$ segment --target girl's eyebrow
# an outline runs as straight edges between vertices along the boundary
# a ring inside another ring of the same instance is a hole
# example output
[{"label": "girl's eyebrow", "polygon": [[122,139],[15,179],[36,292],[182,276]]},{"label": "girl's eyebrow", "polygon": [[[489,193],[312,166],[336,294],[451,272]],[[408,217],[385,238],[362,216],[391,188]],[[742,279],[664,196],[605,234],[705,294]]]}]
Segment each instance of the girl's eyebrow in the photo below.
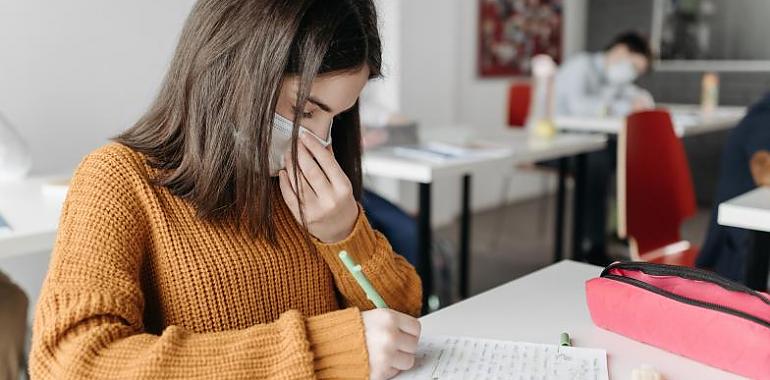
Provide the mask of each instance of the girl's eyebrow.
[{"label": "girl's eyebrow", "polygon": [[308,101],[316,105],[324,111],[327,112],[331,113],[332,112],[331,107],[330,107],[318,99],[312,96],[308,97]]}]

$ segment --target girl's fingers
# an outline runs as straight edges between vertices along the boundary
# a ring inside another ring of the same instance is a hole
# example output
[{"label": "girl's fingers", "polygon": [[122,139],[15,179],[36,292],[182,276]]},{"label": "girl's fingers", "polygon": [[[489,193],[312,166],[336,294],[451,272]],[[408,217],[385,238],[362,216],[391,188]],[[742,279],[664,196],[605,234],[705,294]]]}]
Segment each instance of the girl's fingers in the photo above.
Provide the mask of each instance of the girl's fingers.
[{"label": "girl's fingers", "polygon": [[400,373],[400,372],[402,372],[395,368],[391,368],[383,375],[383,379],[390,379],[394,377]]},{"label": "girl's fingers", "polygon": [[290,154],[288,151],[284,158],[284,164],[293,190],[297,193],[304,195],[307,191],[312,192],[315,196],[315,191],[312,186],[308,182],[302,169],[298,172],[298,184],[295,180],[295,169],[290,160]]},{"label": "girl's fingers", "polygon": [[301,141],[308,151],[318,163],[318,164],[325,174],[334,188],[339,189],[349,187],[349,181],[340,167],[329,148],[332,147],[324,147],[313,137],[306,133],[301,133],[300,136]]},{"label": "girl's fingers", "polygon": [[308,213],[311,208],[306,205],[314,205],[318,203],[318,196],[317,194],[304,175],[300,172],[299,179],[299,185],[301,197],[302,202],[306,216]]},{"label": "girl's fingers", "polygon": [[297,191],[297,185],[294,180],[294,168],[291,164],[290,157],[290,152],[286,152],[283,157],[284,165],[285,170],[292,190],[296,193]]},{"label": "girl's fingers", "polygon": [[325,194],[330,194],[333,190],[331,185],[327,176],[311,154],[308,149],[304,144],[298,144],[298,163],[302,173],[312,187],[316,194],[322,195]]},{"label": "girl's fingers", "polygon": [[[287,162],[285,163],[286,169],[281,171],[284,172],[283,176],[285,176],[288,183],[288,188],[295,194],[299,194],[301,199],[303,210],[307,218],[310,211],[309,204],[314,206],[318,201],[318,197],[301,171],[298,174],[298,183],[295,183],[294,176],[294,171],[292,166]],[[297,205],[297,210],[299,210],[299,205]],[[296,199],[296,195],[292,196]],[[279,171],[279,177],[281,175]]]},{"label": "girl's fingers", "polygon": [[413,354],[417,352],[419,342],[419,338],[416,336],[408,334],[401,334],[398,339],[397,343],[397,349],[402,352]]},{"label": "girl's fingers", "polygon": [[398,351],[394,355],[392,365],[393,368],[397,369],[402,371],[411,369],[414,365],[415,359],[415,355],[406,353]]},{"label": "girl's fingers", "polygon": [[283,199],[290,210],[297,218],[299,214],[299,209],[296,194],[290,182],[288,174],[286,170],[279,170],[279,185],[282,195]]},{"label": "girl's fingers", "polygon": [[419,337],[421,333],[421,324],[419,320],[408,315],[400,313],[398,313],[399,323],[399,329],[405,333],[417,337]]}]

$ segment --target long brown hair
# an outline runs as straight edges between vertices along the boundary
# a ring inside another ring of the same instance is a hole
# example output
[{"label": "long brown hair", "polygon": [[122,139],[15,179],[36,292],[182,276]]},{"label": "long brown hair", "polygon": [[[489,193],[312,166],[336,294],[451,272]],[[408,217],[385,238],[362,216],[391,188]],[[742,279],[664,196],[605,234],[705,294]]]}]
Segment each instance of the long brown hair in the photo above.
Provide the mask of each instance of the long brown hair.
[{"label": "long brown hair", "polygon": [[[368,66],[372,77],[380,76],[381,49],[375,8],[371,0],[199,0],[188,17],[166,78],[158,95],[146,114],[131,128],[114,139],[145,155],[150,165],[164,173],[155,182],[195,205],[199,217],[210,219],[233,217],[248,224],[249,230],[272,241],[275,236],[271,221],[271,181],[268,162],[273,120],[282,82],[290,74],[300,78],[294,120],[300,120],[314,79],[320,74],[352,71]],[[332,136],[335,157],[352,183],[356,200],[361,198],[361,156],[359,115],[357,105],[335,118]],[[292,145],[297,146],[298,126],[294,126]],[[296,152],[292,160],[296,170]]]}]

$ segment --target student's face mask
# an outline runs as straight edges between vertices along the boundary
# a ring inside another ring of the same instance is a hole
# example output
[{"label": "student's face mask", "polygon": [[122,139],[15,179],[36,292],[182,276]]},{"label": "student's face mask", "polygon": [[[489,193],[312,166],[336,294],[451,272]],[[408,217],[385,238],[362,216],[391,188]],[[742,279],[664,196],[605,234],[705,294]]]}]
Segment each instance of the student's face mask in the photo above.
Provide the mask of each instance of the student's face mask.
[{"label": "student's face mask", "polygon": [[[292,122],[275,112],[269,157],[269,168],[270,176],[276,176],[280,170],[285,168],[283,157],[288,152],[291,147]],[[305,133],[317,139],[322,146],[327,147],[332,143],[331,132],[332,121],[330,122],[328,135],[326,141],[304,127],[299,126],[299,134]]]},{"label": "student's face mask", "polygon": [[608,81],[612,84],[618,85],[627,84],[632,82],[636,79],[638,75],[631,61],[627,60],[622,60],[622,61],[611,64],[607,67],[606,73]]}]

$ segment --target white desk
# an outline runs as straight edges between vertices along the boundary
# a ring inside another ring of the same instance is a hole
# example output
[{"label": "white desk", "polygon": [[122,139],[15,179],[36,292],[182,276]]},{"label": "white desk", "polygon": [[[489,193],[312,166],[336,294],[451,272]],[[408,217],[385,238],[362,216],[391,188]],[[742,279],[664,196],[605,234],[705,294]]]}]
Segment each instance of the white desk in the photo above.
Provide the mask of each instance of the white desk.
[{"label": "white desk", "polygon": [[[431,184],[436,178],[451,177],[463,177],[460,228],[460,294],[464,299],[469,293],[470,198],[471,178],[473,171],[486,167],[498,167],[509,168],[517,164],[559,159],[559,177],[557,199],[554,256],[557,261],[562,259],[564,219],[566,160],[571,157],[583,158],[586,153],[605,149],[607,140],[605,136],[570,134],[558,134],[550,139],[532,138],[525,130],[514,130],[502,127],[495,131],[476,131],[466,128],[438,128],[421,130],[421,141],[437,141],[462,145],[475,143],[494,146],[494,151],[489,155],[466,157],[435,162],[399,156],[390,149],[372,150],[365,153],[363,159],[363,170],[365,174],[415,182],[419,183],[418,243],[421,261],[417,268],[423,280],[424,297],[431,296],[432,268],[430,244],[432,238],[430,217],[431,197]],[[577,223],[573,223],[573,245],[577,246],[582,234],[582,202],[574,202],[575,211],[573,217]],[[576,174],[576,194],[584,187],[579,179],[586,176]],[[581,169],[586,165],[575,165]],[[583,198],[576,195],[576,200]]]},{"label": "white desk", "polygon": [[718,221],[719,225],[746,229],[754,231],[754,239],[753,246],[746,263],[746,284],[754,289],[763,290],[767,289],[769,264],[770,260],[770,188],[761,187],[720,204],[718,208]]},{"label": "white desk", "polygon": [[0,213],[13,230],[7,233],[0,233],[0,258],[52,249],[59,220],[63,197],[47,196],[42,193],[43,184],[54,178],[45,178],[33,178],[9,182],[0,182]]},{"label": "white desk", "polygon": [[[725,106],[719,107],[711,114],[704,114],[697,105],[681,105],[673,104],[667,105],[663,104],[660,108],[667,108],[671,113],[675,131],[679,137],[690,136],[729,129],[735,126],[746,115],[746,107]],[[554,123],[558,129],[573,132],[589,132],[615,135],[625,126],[625,118],[615,117],[589,117],[559,116],[554,119]]]},{"label": "white desk", "polygon": [[458,177],[489,166],[522,164],[561,158],[603,149],[606,145],[606,138],[599,136],[592,136],[573,134],[558,134],[551,139],[540,139],[532,137],[522,129],[475,132],[462,128],[442,128],[435,130],[428,130],[420,136],[424,140],[462,144],[475,142],[496,144],[495,152],[488,155],[454,159],[441,162],[434,162],[412,159],[396,155],[390,150],[373,150],[365,153],[363,159],[364,174],[422,183],[431,183],[437,178]]},{"label": "white desk", "polygon": [[607,349],[610,379],[629,379],[632,370],[646,364],[661,372],[666,380],[715,379],[725,380],[742,378],[737,376],[595,327],[591,321],[586,302],[584,286],[585,281],[599,275],[603,268],[570,261],[564,261],[531,274],[421,318],[424,335],[453,335],[549,344],[558,344],[560,332],[569,332],[575,346]]}]

